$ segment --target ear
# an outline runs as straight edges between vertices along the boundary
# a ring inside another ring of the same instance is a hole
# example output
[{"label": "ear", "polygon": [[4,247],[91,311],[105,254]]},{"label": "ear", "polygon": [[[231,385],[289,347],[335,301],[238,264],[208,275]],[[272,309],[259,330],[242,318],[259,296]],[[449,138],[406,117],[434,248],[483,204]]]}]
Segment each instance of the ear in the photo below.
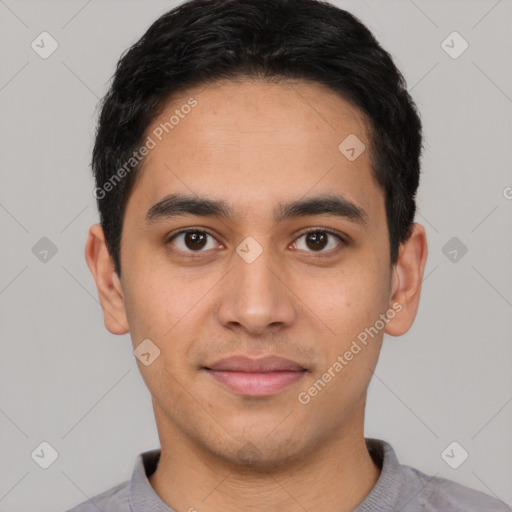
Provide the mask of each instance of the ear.
[{"label": "ear", "polygon": [[104,322],[105,326],[111,333],[121,335],[129,332],[129,327],[126,314],[124,300],[122,285],[115,271],[114,263],[108,251],[103,230],[100,224],[95,224],[90,227],[85,248],[85,257],[90,270],[95,280],[104,317]]},{"label": "ear", "polygon": [[423,277],[428,252],[425,228],[421,224],[415,223],[410,238],[400,246],[399,256],[393,270],[393,275],[390,305],[397,313],[387,324],[385,333],[394,336],[400,336],[406,333],[413,324],[418,308]]}]

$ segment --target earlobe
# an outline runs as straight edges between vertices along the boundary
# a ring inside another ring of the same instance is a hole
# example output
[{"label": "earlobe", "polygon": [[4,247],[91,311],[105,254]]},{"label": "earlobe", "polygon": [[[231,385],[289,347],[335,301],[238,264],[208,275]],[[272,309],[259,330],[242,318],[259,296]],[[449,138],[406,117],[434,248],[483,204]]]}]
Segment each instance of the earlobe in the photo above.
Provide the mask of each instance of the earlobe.
[{"label": "earlobe", "polygon": [[105,326],[111,333],[121,335],[129,332],[129,327],[126,314],[123,292],[120,280],[115,272],[115,266],[107,248],[103,231],[100,224],[95,224],[90,227],[85,248],[85,256],[87,263],[96,283],[99,297],[104,316],[104,322]]},{"label": "earlobe", "polygon": [[395,303],[395,310],[400,311],[388,323],[385,330],[387,334],[394,336],[400,336],[406,333],[413,324],[418,308],[425,265],[428,253],[426,234],[425,229],[421,224],[415,223],[410,238],[400,246],[400,253],[394,269],[392,292],[390,307]]}]

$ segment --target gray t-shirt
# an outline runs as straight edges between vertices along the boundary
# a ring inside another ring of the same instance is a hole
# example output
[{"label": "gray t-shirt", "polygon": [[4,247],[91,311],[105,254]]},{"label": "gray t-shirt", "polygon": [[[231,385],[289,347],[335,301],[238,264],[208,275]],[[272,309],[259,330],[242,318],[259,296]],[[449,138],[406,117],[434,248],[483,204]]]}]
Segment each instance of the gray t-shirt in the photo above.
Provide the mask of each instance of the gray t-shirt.
[{"label": "gray t-shirt", "polygon": [[[391,445],[382,440],[366,438],[366,444],[372,458],[381,469],[380,477],[370,492],[353,512],[510,512],[510,508],[502,501],[444,478],[427,475],[414,468],[400,464]],[[118,485],[69,510],[68,512],[160,512],[176,512],[164,503],[151,487],[148,478],[156,469],[161,450],[153,450],[137,455],[131,480]]]}]

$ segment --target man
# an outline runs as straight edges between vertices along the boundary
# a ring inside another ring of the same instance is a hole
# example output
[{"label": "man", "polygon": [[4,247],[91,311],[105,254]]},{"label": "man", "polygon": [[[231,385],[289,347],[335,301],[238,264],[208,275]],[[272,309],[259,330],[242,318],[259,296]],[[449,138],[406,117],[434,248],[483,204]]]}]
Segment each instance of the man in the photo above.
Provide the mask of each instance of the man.
[{"label": "man", "polygon": [[116,335],[130,332],[140,371],[151,393],[161,448],[139,455],[131,479],[74,508],[73,512],[219,511],[484,511],[505,510],[504,504],[485,494],[399,464],[391,445],[381,440],[363,438],[366,392],[379,355],[384,333],[398,337],[409,330],[417,312],[427,252],[425,229],[414,221],[422,139],[420,119],[400,73],[370,32],[352,14],[315,0],[192,0],[163,15],[121,59],[101,111],[93,156],[93,167],[101,224],[91,226],[85,256],[97,285],[107,329]]}]

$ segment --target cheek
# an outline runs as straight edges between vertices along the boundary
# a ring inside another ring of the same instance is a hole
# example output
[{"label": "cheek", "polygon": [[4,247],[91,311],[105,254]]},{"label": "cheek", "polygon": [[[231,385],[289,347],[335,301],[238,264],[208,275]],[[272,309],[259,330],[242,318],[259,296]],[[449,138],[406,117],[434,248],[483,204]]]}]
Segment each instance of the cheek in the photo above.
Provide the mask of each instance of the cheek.
[{"label": "cheek", "polygon": [[127,240],[124,248],[125,252],[123,272],[124,271],[125,306],[133,338],[146,338],[158,340],[164,338],[193,307],[200,290],[196,293],[193,286],[180,276],[166,261],[163,253],[150,246],[145,250],[139,250]]},{"label": "cheek", "polygon": [[[209,290],[215,283],[206,278],[194,280],[177,276],[167,268],[159,268],[155,266],[145,266],[142,272],[130,272],[130,281],[126,286],[125,304],[134,348],[147,338],[158,347],[159,353],[158,359],[149,367],[139,365],[144,378],[151,389],[162,380],[166,382],[165,387],[176,385],[171,375],[181,380],[189,377],[190,368],[183,361],[191,361],[189,352],[197,343],[197,339],[207,316],[211,314],[212,305],[205,296]],[[147,380],[152,378],[153,382]]]},{"label": "cheek", "polygon": [[130,269],[129,279],[125,286],[125,305],[132,338],[134,345],[146,338],[153,340],[161,337],[163,318],[167,317],[170,329],[173,320],[164,313],[170,310],[168,302],[171,299],[163,293],[161,289],[155,287],[148,273],[137,274]]},{"label": "cheek", "polygon": [[317,277],[313,280],[308,279],[307,282],[297,283],[293,289],[298,290],[297,294],[303,301],[309,311],[308,316],[316,317],[327,333],[341,340],[357,335],[360,330],[374,323],[379,314],[386,308],[383,279],[374,262],[361,262],[357,265],[347,265],[344,269]]}]

